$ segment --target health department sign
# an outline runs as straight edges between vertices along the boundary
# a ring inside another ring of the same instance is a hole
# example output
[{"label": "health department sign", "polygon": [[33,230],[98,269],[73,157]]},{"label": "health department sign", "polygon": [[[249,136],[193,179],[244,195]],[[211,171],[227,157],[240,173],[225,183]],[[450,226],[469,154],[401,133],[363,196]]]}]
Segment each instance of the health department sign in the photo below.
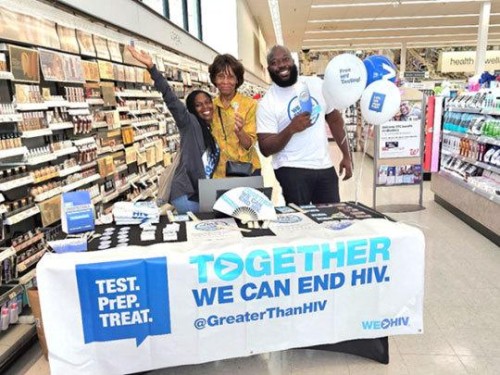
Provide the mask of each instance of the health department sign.
[{"label": "health department sign", "polygon": [[[440,55],[438,65],[438,70],[445,73],[450,72],[475,72],[476,51],[459,51],[457,52],[442,52]],[[500,69],[500,51],[487,51],[486,53],[485,70],[492,71]]]}]

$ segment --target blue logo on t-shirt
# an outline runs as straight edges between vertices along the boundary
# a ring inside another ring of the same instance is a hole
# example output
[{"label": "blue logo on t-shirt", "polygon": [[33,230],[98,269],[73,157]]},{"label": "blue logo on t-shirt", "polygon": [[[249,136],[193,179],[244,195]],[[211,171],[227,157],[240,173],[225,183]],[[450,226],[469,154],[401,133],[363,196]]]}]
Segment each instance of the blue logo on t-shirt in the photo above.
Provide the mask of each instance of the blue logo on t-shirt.
[{"label": "blue logo on t-shirt", "polygon": [[[288,116],[290,121],[296,116],[302,112],[301,106],[299,101],[298,96],[294,96],[289,103],[287,108]],[[311,124],[315,124],[317,120],[322,109],[318,102],[315,98],[311,96],[312,107],[311,118]]]}]

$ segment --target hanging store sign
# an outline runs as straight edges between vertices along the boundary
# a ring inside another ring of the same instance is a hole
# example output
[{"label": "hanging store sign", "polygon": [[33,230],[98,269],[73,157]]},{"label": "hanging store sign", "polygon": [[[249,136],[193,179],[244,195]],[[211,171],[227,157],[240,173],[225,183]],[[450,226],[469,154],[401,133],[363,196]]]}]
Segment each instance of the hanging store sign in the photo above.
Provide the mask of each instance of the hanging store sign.
[{"label": "hanging store sign", "polygon": [[[457,52],[442,52],[440,55],[438,65],[438,70],[442,72],[475,72],[476,51],[461,51]],[[500,51],[486,51],[485,70],[492,71],[500,69]]]},{"label": "hanging store sign", "polygon": [[406,71],[408,72],[404,72],[404,78],[409,79],[418,79],[429,78],[429,72],[427,71]]}]

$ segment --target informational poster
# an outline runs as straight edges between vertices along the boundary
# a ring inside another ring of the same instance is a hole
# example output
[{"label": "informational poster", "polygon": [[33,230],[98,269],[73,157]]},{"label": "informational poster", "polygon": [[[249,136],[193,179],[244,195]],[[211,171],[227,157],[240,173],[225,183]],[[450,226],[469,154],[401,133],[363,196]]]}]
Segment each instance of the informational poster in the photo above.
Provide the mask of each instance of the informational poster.
[{"label": "informational poster", "polygon": [[76,38],[76,29],[67,27],[57,24],[57,31],[59,38],[61,49],[67,52],[78,54],[80,53],[78,42]]},{"label": "informational poster", "polygon": [[113,80],[114,78],[113,65],[114,64],[108,61],[98,60],[98,63],[100,78],[104,80]]},{"label": "informational poster", "polygon": [[144,69],[140,68],[135,68],[136,72],[135,76],[136,78],[136,82],[139,83],[144,83]]},{"label": "informational poster", "polygon": [[115,80],[120,82],[124,82],[125,80],[125,66],[120,64],[113,64],[113,68]]},{"label": "informational poster", "polygon": [[123,59],[120,48],[120,44],[117,42],[109,40],[107,40],[107,44],[110,55],[111,60],[113,61],[122,63]]},{"label": "informational poster", "polygon": [[124,67],[125,71],[125,82],[136,82],[136,71],[134,67],[128,66],[126,66]]},{"label": "informational poster", "polygon": [[66,82],[81,83],[85,82],[83,69],[81,57],[73,55],[67,54],[63,54],[64,68]]},{"label": "informational poster", "polygon": [[80,47],[80,51],[82,55],[90,56],[92,57],[96,57],[96,53],[95,48],[93,43],[92,34],[85,32],[81,30],[77,30],[76,33],[78,42]]},{"label": "informational poster", "polygon": [[98,82],[100,81],[99,71],[99,67],[97,62],[86,61],[82,61],[83,72],[85,81]]},{"label": "informational poster", "polygon": [[14,77],[14,81],[20,82],[39,83],[40,81],[39,54],[37,50],[9,45],[10,66],[11,72]]},{"label": "informational poster", "polygon": [[63,56],[59,53],[47,50],[39,49],[40,56],[40,60],[41,68],[45,81],[51,81],[63,82],[66,80],[65,78]]},{"label": "informational poster", "polygon": [[421,122],[416,120],[417,121],[390,121],[380,125],[379,159],[389,158],[420,157],[421,148]]},{"label": "informational poster", "polygon": [[96,52],[98,58],[107,59],[105,60],[110,60],[110,55],[106,39],[98,36],[97,35],[93,35],[93,39]]},{"label": "informational poster", "polygon": [[33,17],[29,15],[15,12],[6,8],[0,7],[0,39],[23,42],[33,45],[37,45],[56,49],[60,49],[60,45],[55,23],[39,17]]}]

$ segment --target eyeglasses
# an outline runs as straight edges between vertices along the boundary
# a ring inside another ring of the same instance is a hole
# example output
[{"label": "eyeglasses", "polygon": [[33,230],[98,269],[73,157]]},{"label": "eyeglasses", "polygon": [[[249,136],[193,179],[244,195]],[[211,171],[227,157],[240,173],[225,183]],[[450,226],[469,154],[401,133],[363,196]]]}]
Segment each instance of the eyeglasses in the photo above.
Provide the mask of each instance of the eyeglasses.
[{"label": "eyeglasses", "polygon": [[216,81],[221,81],[219,82],[225,81],[232,82],[236,82],[237,80],[236,76],[223,73],[220,73],[215,76]]}]

